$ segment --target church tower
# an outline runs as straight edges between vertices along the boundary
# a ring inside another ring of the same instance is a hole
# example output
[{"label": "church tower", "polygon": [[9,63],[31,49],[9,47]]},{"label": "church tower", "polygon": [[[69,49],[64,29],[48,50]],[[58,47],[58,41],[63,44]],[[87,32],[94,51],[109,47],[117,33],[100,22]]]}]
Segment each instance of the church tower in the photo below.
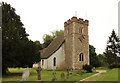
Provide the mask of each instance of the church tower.
[{"label": "church tower", "polygon": [[68,67],[74,70],[79,69],[81,69],[83,65],[88,64],[89,64],[89,42],[88,29],[88,25],[89,21],[87,20],[84,21],[84,20],[80,18],[78,20],[77,17],[72,17],[72,18],[68,20],[68,21],[64,23],[64,30],[65,46],[65,65],[66,69]]}]

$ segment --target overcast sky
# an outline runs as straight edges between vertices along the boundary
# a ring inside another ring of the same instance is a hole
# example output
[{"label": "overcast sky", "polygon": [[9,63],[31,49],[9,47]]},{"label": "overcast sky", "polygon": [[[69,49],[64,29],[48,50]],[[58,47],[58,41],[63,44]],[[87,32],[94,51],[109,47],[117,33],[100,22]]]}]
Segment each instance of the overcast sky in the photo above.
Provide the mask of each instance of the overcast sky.
[{"label": "overcast sky", "polygon": [[1,0],[8,3],[13,7],[16,9],[16,13],[19,15],[20,15],[22,23],[23,23],[25,28],[26,28],[26,32],[30,35],[29,38],[29,39],[34,40],[32,41],[38,40],[42,43],[43,42],[42,38],[44,34],[50,34],[51,32],[52,31],[57,30],[64,29],[64,22],[71,18],[71,17],[75,16],[75,11],[77,11],[77,17],[79,18],[88,19],[89,21],[89,43],[95,47],[96,49],[97,54],[102,53],[104,52],[106,47],[106,43],[113,29],[115,30],[118,35],[118,1],[120,1],[120,0]]}]

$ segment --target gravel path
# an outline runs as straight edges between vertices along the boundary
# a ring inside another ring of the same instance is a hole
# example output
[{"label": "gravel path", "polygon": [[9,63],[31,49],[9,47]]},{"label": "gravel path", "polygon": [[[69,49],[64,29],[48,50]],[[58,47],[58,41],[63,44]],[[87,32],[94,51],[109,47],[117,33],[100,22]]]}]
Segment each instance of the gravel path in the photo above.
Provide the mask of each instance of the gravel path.
[{"label": "gravel path", "polygon": [[97,70],[95,71],[100,73],[97,73],[84,79],[80,80],[81,81],[89,81],[87,79],[97,75],[101,75],[99,74],[104,73],[107,71],[105,70]]}]

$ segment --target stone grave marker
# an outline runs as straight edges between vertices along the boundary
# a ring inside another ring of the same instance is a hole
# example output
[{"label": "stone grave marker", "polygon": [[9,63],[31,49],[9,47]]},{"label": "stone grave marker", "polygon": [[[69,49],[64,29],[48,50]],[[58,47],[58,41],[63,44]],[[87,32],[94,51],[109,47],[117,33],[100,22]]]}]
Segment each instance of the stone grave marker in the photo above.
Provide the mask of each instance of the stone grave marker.
[{"label": "stone grave marker", "polygon": [[37,63],[33,64],[33,68],[36,69],[38,76],[38,80],[37,78],[36,83],[43,83],[43,81],[41,79],[41,71],[42,69],[40,64],[41,62],[38,63],[36,64]]},{"label": "stone grave marker", "polygon": [[29,79],[30,71],[28,67],[24,70],[24,71],[22,75],[22,79],[18,82],[16,83],[25,83],[25,81],[27,81]]},{"label": "stone grave marker", "polygon": [[20,81],[27,81],[29,78],[30,72],[29,68],[26,68],[23,73],[22,76],[22,80]]},{"label": "stone grave marker", "polygon": [[56,79],[57,80],[56,76],[55,78],[56,73],[54,70],[52,74],[53,74],[52,82],[54,83]]},{"label": "stone grave marker", "polygon": [[64,81],[65,79],[65,75],[62,71],[61,76],[61,80]]},{"label": "stone grave marker", "polygon": [[71,79],[72,73],[73,72],[69,72],[69,79]]},{"label": "stone grave marker", "polygon": [[67,70],[67,79],[70,79],[70,72],[69,74],[70,69],[68,67]]}]

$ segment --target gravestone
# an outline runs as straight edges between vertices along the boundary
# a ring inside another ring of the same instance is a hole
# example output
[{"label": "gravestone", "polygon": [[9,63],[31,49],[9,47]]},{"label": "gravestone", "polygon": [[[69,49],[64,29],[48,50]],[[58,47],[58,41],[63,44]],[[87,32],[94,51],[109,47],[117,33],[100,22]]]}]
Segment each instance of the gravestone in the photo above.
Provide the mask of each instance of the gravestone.
[{"label": "gravestone", "polygon": [[36,70],[38,74],[38,80],[41,80],[41,69],[42,71],[41,67],[37,67],[39,68],[37,69]]},{"label": "gravestone", "polygon": [[64,81],[65,79],[65,75],[62,71],[61,76],[61,80]]},{"label": "gravestone", "polygon": [[72,73],[73,72],[69,72],[69,79],[71,79]]},{"label": "gravestone", "polygon": [[67,79],[70,79],[70,72],[69,74],[70,69],[68,67],[67,70]]},{"label": "gravestone", "polygon": [[43,83],[43,81],[41,79],[41,71],[42,69],[40,65],[41,62],[40,62],[36,64],[33,64],[33,68],[36,69],[38,76],[38,80],[37,78],[36,83]]},{"label": "gravestone", "polygon": [[22,80],[20,81],[27,81],[29,78],[30,72],[29,68],[26,68],[23,73],[22,76]]},{"label": "gravestone", "polygon": [[27,81],[29,79],[30,71],[28,67],[24,70],[24,71],[22,75],[22,80],[21,80],[18,82],[16,83],[25,83],[25,81]]},{"label": "gravestone", "polygon": [[57,80],[56,76],[55,78],[56,72],[54,70],[53,72],[52,75],[53,73],[52,83],[55,83],[55,80]]},{"label": "gravestone", "polygon": [[36,83],[43,83],[43,81],[41,79],[41,69],[42,71],[41,67],[38,67],[36,70],[38,74],[38,80],[36,80]]}]

